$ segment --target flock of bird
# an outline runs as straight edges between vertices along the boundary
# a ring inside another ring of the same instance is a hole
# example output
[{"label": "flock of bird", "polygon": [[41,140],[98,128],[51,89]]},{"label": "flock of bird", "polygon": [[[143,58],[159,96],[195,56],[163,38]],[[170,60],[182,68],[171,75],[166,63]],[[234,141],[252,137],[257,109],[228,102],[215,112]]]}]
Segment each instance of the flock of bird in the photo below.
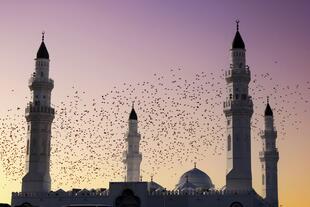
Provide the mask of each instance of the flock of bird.
[{"label": "flock of bird", "polygon": [[[62,100],[52,100],[56,112],[54,121],[52,125],[51,158],[51,175],[53,179],[53,187],[58,188],[64,185],[68,185],[73,187],[100,181],[104,179],[111,180],[123,177],[123,171],[122,154],[126,146],[124,138],[127,128],[128,119],[133,100],[135,109],[138,115],[139,129],[142,136],[140,149],[143,155],[142,173],[146,178],[156,174],[160,168],[175,170],[181,165],[188,163],[201,162],[208,156],[217,156],[225,152],[226,146],[226,123],[223,111],[223,102],[227,96],[223,69],[216,73],[201,72],[185,78],[181,69],[172,69],[166,74],[154,74],[152,80],[148,82],[126,83],[115,87],[105,93],[91,98],[86,91],[74,86]],[[261,143],[259,133],[263,126],[263,114],[266,102],[266,95],[270,96],[271,105],[274,110],[279,140],[287,138],[286,128],[294,126],[297,131],[301,122],[298,117],[302,113],[308,113],[310,88],[310,82],[300,83],[296,85],[285,85],[275,84],[270,74],[253,74],[250,86],[250,91],[254,104],[254,113],[252,119],[252,134],[253,142]],[[20,180],[24,174],[25,150],[27,130],[23,110],[24,106],[8,109],[6,116],[0,117],[0,161],[7,179]]]}]

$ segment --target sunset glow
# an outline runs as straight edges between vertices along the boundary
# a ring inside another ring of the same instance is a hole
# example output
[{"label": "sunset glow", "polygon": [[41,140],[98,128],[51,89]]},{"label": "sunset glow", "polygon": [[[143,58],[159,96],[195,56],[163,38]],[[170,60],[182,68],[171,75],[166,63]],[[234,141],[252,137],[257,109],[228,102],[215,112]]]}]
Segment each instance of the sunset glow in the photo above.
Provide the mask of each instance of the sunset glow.
[{"label": "sunset glow", "polygon": [[226,122],[223,110],[223,102],[226,95],[224,73],[229,67],[230,61],[229,51],[236,29],[235,19],[240,19],[240,31],[246,46],[246,56],[252,75],[249,94],[253,97],[254,111],[252,122],[252,167],[253,185],[257,192],[261,193],[261,166],[258,155],[262,148],[260,132],[263,128],[263,115],[267,95],[274,110],[276,128],[279,132],[277,141],[280,158],[278,165],[279,187],[279,207],[308,207],[310,203],[308,187],[310,183],[309,141],[310,127],[310,48],[309,1],[186,1],[182,0],[168,1],[98,1],[72,1],[17,1],[0,1],[0,97],[0,203],[10,203],[11,193],[21,191],[21,179],[24,174],[26,135],[27,128],[24,110],[30,99],[28,80],[34,71],[36,54],[41,42],[41,33],[45,30],[45,41],[50,57],[50,76],[55,82],[51,100],[56,113],[52,129],[52,163],[51,167],[52,189],[91,188],[108,187],[109,181],[124,181],[122,157],[125,143],[124,136],[127,129],[127,122],[133,100],[138,116],[142,156],[142,179],[148,181],[153,178],[168,189],[173,189],[184,172],[192,168],[195,163],[209,175],[218,190],[225,185],[226,165]]}]

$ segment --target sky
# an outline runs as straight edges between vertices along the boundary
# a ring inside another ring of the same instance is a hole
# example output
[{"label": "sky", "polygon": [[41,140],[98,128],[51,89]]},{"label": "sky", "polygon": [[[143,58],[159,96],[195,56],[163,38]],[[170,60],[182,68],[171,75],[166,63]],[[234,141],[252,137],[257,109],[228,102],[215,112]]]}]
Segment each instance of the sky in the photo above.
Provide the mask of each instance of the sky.
[{"label": "sky", "polygon": [[[205,73],[210,77],[214,76],[219,77],[229,66],[229,51],[235,31],[235,20],[240,19],[240,31],[246,45],[247,53],[247,63],[250,67],[253,76],[257,75],[257,82],[252,82],[253,88],[262,87],[257,91],[257,118],[264,109],[264,97],[269,96],[279,112],[276,116],[279,130],[278,145],[280,155],[279,168],[279,203],[284,206],[309,206],[310,165],[308,160],[309,154],[310,115],[308,111],[309,107],[310,48],[309,1],[240,1],[188,1],[181,0],[157,1],[92,1],[0,1],[0,73],[0,115],[3,126],[25,124],[23,113],[16,108],[23,109],[29,100],[29,89],[26,84],[34,68],[34,59],[41,40],[41,32],[45,30],[45,42],[50,54],[50,76],[56,81],[51,100],[56,106],[62,103],[69,108],[72,94],[78,91],[87,91],[81,96],[86,106],[94,103],[94,99],[108,93],[107,99],[119,98],[114,90],[136,89],[136,97],[141,97],[141,91],[147,87],[139,83],[145,82],[156,83],[158,76],[169,77],[164,80],[171,81],[176,76],[184,80],[197,80],[194,75]],[[1,152],[0,179],[0,202],[10,202],[10,192],[20,190],[21,180],[20,173],[9,173],[18,171],[22,173],[22,166],[10,159],[18,157],[19,163],[23,163],[22,151],[15,151],[16,147],[10,146]],[[160,184],[172,189],[182,173],[192,168],[195,158],[191,157],[177,168],[169,165],[173,171],[166,171],[167,163],[155,167],[144,163],[146,177],[154,171]],[[225,151],[199,158],[198,166],[207,173],[218,188],[225,184]],[[260,141],[252,141],[252,166],[254,187],[260,192],[260,163],[257,155],[261,145]],[[25,145],[26,136],[8,140],[6,136],[10,133],[1,133],[1,149],[10,144],[16,142],[18,147]],[[225,125],[222,108],[214,107],[220,121],[215,127]],[[134,99],[121,92],[124,101],[128,99],[121,111],[126,111]],[[199,147],[199,153],[214,151],[216,144],[223,145],[223,141],[218,143],[212,143],[210,148]],[[110,179],[121,180],[122,175],[104,177],[103,185],[107,187]],[[82,187],[91,188],[92,182],[96,183],[99,176],[95,176],[93,181],[78,183]],[[142,100],[137,110],[141,115],[140,123],[144,117],[148,117],[143,109]],[[220,101],[225,99],[225,94],[218,96],[217,91],[210,88],[211,94]],[[59,182],[53,186],[70,190],[71,184]],[[65,148],[61,148],[59,155],[55,152],[51,159],[60,161]],[[154,149],[162,141],[144,143],[144,146]],[[145,160],[157,162],[160,156],[152,156],[146,153]],[[120,165],[117,160],[102,164],[102,168],[112,168],[110,164]],[[108,128],[119,134],[120,128],[116,124]],[[158,95],[162,98],[168,97],[160,89]],[[59,113],[69,124],[71,118]],[[58,170],[55,160],[53,174],[57,174]],[[166,156],[179,157],[171,153],[162,153]],[[77,111],[82,111],[82,104],[78,104]],[[54,146],[65,141],[60,138]],[[263,127],[262,122],[258,121],[256,126]],[[179,106],[168,105],[173,110]],[[224,86],[224,79],[217,79]],[[148,133],[143,126],[141,132]],[[69,173],[64,177],[70,181]],[[106,106],[114,108],[111,102]],[[62,167],[70,169],[65,163]],[[173,90],[175,86],[167,84]],[[205,99],[205,94],[198,94]],[[197,115],[193,120],[200,120]],[[21,128],[22,134],[26,130]],[[192,152],[190,148],[187,155]]]}]

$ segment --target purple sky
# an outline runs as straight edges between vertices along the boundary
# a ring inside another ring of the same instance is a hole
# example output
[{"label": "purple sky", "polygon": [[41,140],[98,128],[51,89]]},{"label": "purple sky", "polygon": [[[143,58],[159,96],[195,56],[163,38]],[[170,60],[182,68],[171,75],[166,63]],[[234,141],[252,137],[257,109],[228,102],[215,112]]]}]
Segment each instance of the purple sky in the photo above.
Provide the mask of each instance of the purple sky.
[{"label": "purple sky", "polygon": [[[183,68],[183,78],[202,71],[218,73],[222,69],[227,69],[229,64],[229,51],[235,31],[235,20],[240,19],[240,31],[247,47],[247,62],[250,66],[252,73],[269,73],[281,84],[295,85],[309,80],[310,74],[310,21],[310,1],[277,1],[273,0],[249,1],[209,1],[203,0],[189,1],[177,0],[137,1],[133,0],[117,1],[69,1],[0,1],[0,91],[1,101],[0,115],[4,115],[9,107],[26,105],[28,93],[27,81],[34,69],[34,59],[41,40],[41,31],[46,31],[46,44],[50,54],[51,64],[51,76],[55,81],[52,103],[64,97],[73,85],[88,91],[90,97],[104,92],[108,89],[123,83],[133,83],[151,80],[154,73],[167,74],[171,68]],[[295,143],[288,141],[282,144],[283,169],[289,169],[286,165],[295,164],[295,158],[306,163],[307,147],[310,142],[306,140],[307,126],[310,122],[309,118],[304,117],[304,132],[296,135],[299,141],[298,146],[303,147],[298,155],[292,158],[290,148]],[[293,189],[297,187],[306,195],[307,189],[302,187],[305,181],[310,186],[309,176],[310,168],[307,164],[305,172],[296,172],[295,176],[303,178],[296,184],[292,184],[283,174],[280,197],[287,206],[298,200],[291,191],[285,191],[286,185]],[[9,193],[5,191],[6,197],[0,197],[0,199],[8,200]],[[18,183],[9,190],[19,188]],[[290,160],[285,162],[285,154]],[[307,206],[304,202],[298,206]],[[293,153],[298,153],[297,148]],[[11,90],[15,91],[13,96]]]}]

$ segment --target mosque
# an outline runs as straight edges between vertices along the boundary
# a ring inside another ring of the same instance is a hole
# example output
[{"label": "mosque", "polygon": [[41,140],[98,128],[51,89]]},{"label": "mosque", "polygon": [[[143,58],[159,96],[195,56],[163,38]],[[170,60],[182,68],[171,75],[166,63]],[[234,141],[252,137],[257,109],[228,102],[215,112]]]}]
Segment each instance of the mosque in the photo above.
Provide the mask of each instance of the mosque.
[{"label": "mosque", "polygon": [[246,51],[244,42],[239,31],[239,22],[237,22],[237,28],[230,51],[231,59],[230,67],[225,73],[227,95],[223,103],[223,110],[226,117],[227,139],[226,151],[227,155],[226,183],[224,187],[215,188],[210,177],[204,172],[196,167],[184,173],[181,177],[173,190],[167,190],[152,179],[151,182],[144,182],[140,180],[140,165],[143,158],[139,150],[140,141],[141,137],[138,130],[138,115],[132,107],[128,122],[128,130],[125,140],[128,148],[123,154],[123,161],[126,169],[125,182],[109,182],[109,189],[73,189],[69,191],[59,190],[51,191],[50,159],[51,126],[56,112],[51,106],[51,92],[54,86],[54,81],[49,78],[49,54],[44,41],[44,33],[35,61],[35,71],[28,82],[32,95],[31,100],[25,110],[25,115],[27,122],[26,173],[22,180],[22,192],[12,192],[12,207],[24,204],[41,207],[94,206],[107,207],[211,207],[278,207],[277,163],[279,158],[279,154],[276,145],[277,132],[274,125],[273,113],[268,100],[264,115],[265,129],[261,131],[262,144],[262,150],[259,154],[262,168],[262,181],[263,195],[258,195],[252,185],[251,158],[251,117],[253,113],[253,103],[248,91],[251,74],[249,67],[246,63]]}]

